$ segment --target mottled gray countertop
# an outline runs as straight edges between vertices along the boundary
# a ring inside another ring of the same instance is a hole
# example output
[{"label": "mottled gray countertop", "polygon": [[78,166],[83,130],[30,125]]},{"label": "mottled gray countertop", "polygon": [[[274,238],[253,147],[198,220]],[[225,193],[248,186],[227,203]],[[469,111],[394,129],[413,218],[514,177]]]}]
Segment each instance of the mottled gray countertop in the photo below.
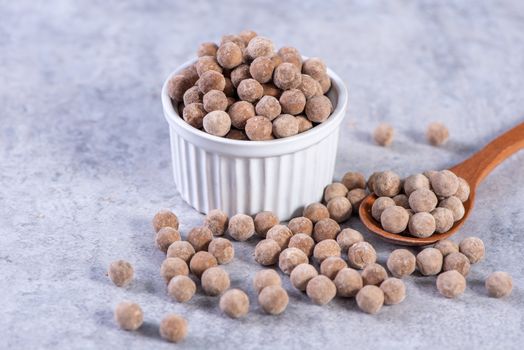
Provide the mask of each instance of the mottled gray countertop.
[{"label": "mottled gray countertop", "polygon": [[[235,243],[237,258],[225,267],[232,277],[232,285],[247,290],[251,299],[251,313],[242,321],[225,318],[218,312],[217,299],[199,294],[187,304],[172,303],[157,272],[164,256],[154,248],[150,219],[159,208],[170,207],[180,216],[182,233],[201,223],[203,216],[184,203],[175,189],[170,166],[168,126],[163,118],[159,96],[161,84],[170,71],[192,56],[199,42],[218,39],[220,35],[251,28],[275,40],[279,46],[286,44],[300,48],[305,56],[322,56],[350,87],[350,105],[341,133],[335,176],[340,177],[347,169],[365,172],[391,168],[404,175],[429,169],[447,167],[467,157],[499,133],[524,120],[524,4],[518,1],[334,1],[329,3],[308,1],[226,1],[214,2],[78,1],[0,1],[0,322],[0,348],[113,349],[173,348],[158,337],[158,324],[163,314],[176,311],[189,319],[190,334],[177,348],[251,349],[276,348],[402,348],[521,349],[524,338],[524,151],[511,157],[485,180],[478,192],[476,209],[456,239],[471,235],[482,237],[487,247],[486,259],[472,269],[464,296],[448,301],[437,293],[434,278],[407,278],[408,299],[373,316],[359,312],[353,300],[336,300],[324,307],[314,306],[284,279],[291,301],[285,314],[274,318],[261,313],[250,281],[258,268],[251,256],[255,242]],[[145,325],[136,333],[120,331],[113,322],[112,309],[121,299],[131,299],[141,304],[145,312]],[[505,270],[514,277],[515,290],[509,298],[498,300],[487,297],[482,283],[493,270]],[[136,279],[128,289],[114,288],[104,274],[109,261],[124,258],[135,264]],[[435,119],[445,122],[451,130],[451,141],[443,148],[427,146],[423,135],[426,125]],[[397,130],[395,142],[388,150],[371,143],[369,134],[380,121],[389,121]],[[382,263],[394,246],[381,242],[366,232],[355,218],[348,225],[363,230],[365,237],[376,246]]]}]

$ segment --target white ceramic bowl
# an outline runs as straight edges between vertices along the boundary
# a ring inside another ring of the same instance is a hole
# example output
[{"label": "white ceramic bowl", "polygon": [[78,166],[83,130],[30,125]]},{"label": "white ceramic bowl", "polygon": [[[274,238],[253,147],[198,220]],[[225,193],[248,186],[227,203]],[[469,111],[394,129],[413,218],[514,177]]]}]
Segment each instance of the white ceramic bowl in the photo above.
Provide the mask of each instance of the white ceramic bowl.
[{"label": "white ceramic bowl", "polygon": [[162,100],[164,115],[169,124],[174,178],[177,188],[183,199],[198,211],[204,213],[216,208],[223,210],[230,216],[239,213],[252,215],[265,210],[270,210],[277,214],[282,221],[300,213],[304,206],[310,203],[320,201],[325,186],[332,182],[339,135],[339,127],[345,115],[348,99],[347,90],[342,81],[334,72],[328,69],[328,73],[332,81],[332,86],[328,95],[333,104],[334,110],[328,120],[303,133],[291,137],[266,141],[242,141],[213,136],[191,126],[184,121],[173,106],[167,92],[167,83],[173,75],[196,61],[192,60],[187,62],[169,76],[164,83],[162,90]]}]

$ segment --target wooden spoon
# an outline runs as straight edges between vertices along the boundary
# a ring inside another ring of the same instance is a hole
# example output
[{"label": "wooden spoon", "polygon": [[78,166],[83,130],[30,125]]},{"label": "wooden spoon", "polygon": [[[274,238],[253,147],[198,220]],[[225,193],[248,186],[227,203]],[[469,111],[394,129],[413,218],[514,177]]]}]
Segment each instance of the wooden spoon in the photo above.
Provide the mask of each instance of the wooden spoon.
[{"label": "wooden spoon", "polygon": [[436,233],[429,237],[425,238],[420,238],[390,233],[383,230],[379,222],[376,221],[371,214],[371,208],[377,196],[373,194],[368,195],[362,202],[359,209],[359,216],[364,225],[372,232],[389,242],[402,245],[415,246],[420,246],[432,244],[440,240],[445,239],[456,233],[462,226],[472,211],[475,198],[476,189],[481,182],[494,168],[511,155],[524,147],[524,124],[523,122],[492,141],[482,149],[466,160],[459,164],[454,166],[449,169],[458,176],[463,178],[469,183],[471,191],[469,199],[464,203],[465,213],[462,219],[456,222],[448,232],[442,233]]}]

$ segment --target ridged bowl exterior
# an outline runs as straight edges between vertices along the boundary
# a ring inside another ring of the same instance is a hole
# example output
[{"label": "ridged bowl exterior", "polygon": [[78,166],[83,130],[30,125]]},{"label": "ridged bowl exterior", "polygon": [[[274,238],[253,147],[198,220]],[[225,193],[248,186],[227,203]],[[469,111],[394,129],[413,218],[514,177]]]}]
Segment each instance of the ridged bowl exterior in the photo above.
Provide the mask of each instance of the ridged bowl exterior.
[{"label": "ridged bowl exterior", "polygon": [[[341,80],[333,72],[329,71],[332,81],[332,87],[328,95],[333,103],[334,111],[327,121],[301,134],[288,138],[269,141],[240,141],[217,137],[191,127],[179,116],[167,94],[167,82],[174,73],[167,79],[162,91],[164,114],[170,126],[170,133],[172,160],[175,184],[183,199],[198,211],[204,213],[216,208],[223,210],[230,216],[239,213],[252,215],[264,210],[270,210],[277,214],[281,220],[286,220],[301,213],[304,206],[310,203],[320,201],[325,186],[332,181],[337,150],[340,123],[344,116],[347,103],[347,92]],[[193,63],[189,61],[177,71]]]}]

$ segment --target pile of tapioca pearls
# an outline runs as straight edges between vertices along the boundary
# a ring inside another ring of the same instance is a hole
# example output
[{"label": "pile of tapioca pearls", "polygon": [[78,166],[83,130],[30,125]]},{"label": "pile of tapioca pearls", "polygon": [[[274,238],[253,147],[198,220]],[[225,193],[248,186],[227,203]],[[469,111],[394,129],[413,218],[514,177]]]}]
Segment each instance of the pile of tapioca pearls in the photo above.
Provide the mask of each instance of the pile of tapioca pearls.
[{"label": "pile of tapioca pearls", "polygon": [[[256,235],[263,238],[255,247],[254,260],[264,266],[278,265],[283,273],[289,275],[293,286],[306,294],[315,304],[326,305],[337,295],[341,297],[355,297],[359,308],[368,313],[377,313],[383,305],[398,304],[404,300],[407,290],[401,278],[411,275],[417,267],[422,275],[439,275],[436,284],[440,294],[450,298],[456,297],[464,292],[466,285],[465,276],[469,273],[470,265],[479,262],[484,256],[484,244],[480,239],[473,237],[466,238],[458,246],[449,240],[441,241],[432,248],[426,248],[416,256],[407,249],[398,249],[392,252],[387,261],[387,267],[394,278],[389,276],[385,268],[376,262],[377,254],[372,245],[365,241],[359,232],[350,228],[342,230],[336,222],[329,218],[319,216],[317,210],[322,204],[316,203],[305,208],[303,216],[292,219],[287,225],[280,224],[277,215],[267,211],[259,213],[254,217],[238,214],[230,218],[221,210],[212,210],[205,218],[203,226],[193,229],[188,233],[186,242],[180,238],[178,217],[169,210],[162,210],[154,216],[153,223],[156,233],[156,246],[168,255],[160,267],[160,275],[167,284],[167,293],[175,300],[182,303],[190,301],[196,291],[196,282],[201,284],[204,293],[210,296],[220,296],[218,305],[222,312],[232,318],[239,318],[248,314],[250,302],[248,295],[240,289],[230,289],[230,279],[228,273],[217,265],[229,263],[235,257],[232,242],[222,236],[227,232],[234,240],[245,241]],[[258,295],[258,303],[267,314],[276,315],[285,311],[289,298],[278,273],[271,268],[256,272],[253,283]],[[125,301],[118,304],[115,310],[115,319],[119,326],[126,330],[137,330],[143,324],[143,311],[137,303]],[[169,314],[161,321],[159,332],[162,337],[173,342],[181,341],[188,334],[188,323],[181,315]],[[501,297],[511,294],[513,280],[506,272],[495,272],[486,279],[486,287],[490,296]],[[123,288],[133,280],[134,270],[131,264],[121,259],[110,264],[108,275],[115,285]],[[342,257],[342,252],[347,252],[346,260]]]},{"label": "pile of tapioca pearls", "polygon": [[366,187],[378,197],[373,204],[371,214],[381,225],[384,230],[396,234],[406,233],[419,238],[429,237],[435,233],[444,233],[450,230],[455,222],[461,219],[465,212],[463,204],[469,197],[470,189],[467,181],[448,170],[430,171],[421,174],[415,174],[402,179],[395,173],[391,171],[377,172],[372,174],[366,183],[364,176],[357,172],[349,172],[344,175],[341,182],[335,182],[327,186],[324,193],[324,199],[329,217],[340,223],[346,221],[353,211],[357,212],[361,202],[367,195]]},{"label": "pile of tapioca pearls", "polygon": [[315,125],[326,121],[332,112],[333,108],[331,101],[325,94],[329,91],[331,84],[326,65],[320,58],[310,58],[304,61],[298,50],[292,47],[283,47],[276,52],[272,41],[249,30],[236,35],[224,35],[219,45],[211,42],[204,43],[198,48],[198,61],[171,78],[168,84],[168,94],[175,103],[179,113],[187,123],[212,135],[241,140],[261,141],[292,136],[310,129]]}]

